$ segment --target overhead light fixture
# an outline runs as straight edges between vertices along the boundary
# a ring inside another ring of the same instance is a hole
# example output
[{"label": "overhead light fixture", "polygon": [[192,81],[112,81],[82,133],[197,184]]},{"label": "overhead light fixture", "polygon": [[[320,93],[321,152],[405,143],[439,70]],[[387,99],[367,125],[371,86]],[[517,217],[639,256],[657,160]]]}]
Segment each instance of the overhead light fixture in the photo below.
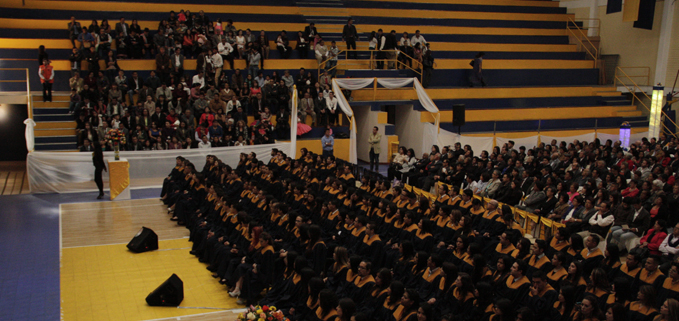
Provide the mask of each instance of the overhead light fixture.
[{"label": "overhead light fixture", "polygon": [[629,122],[625,121],[620,125],[619,139],[621,142],[621,147],[626,151],[629,149],[631,132],[631,126]]},{"label": "overhead light fixture", "polygon": [[664,86],[658,85],[653,87],[651,107],[649,122],[649,137],[658,138],[661,131],[662,124],[661,120],[662,116],[662,110],[664,99]]}]

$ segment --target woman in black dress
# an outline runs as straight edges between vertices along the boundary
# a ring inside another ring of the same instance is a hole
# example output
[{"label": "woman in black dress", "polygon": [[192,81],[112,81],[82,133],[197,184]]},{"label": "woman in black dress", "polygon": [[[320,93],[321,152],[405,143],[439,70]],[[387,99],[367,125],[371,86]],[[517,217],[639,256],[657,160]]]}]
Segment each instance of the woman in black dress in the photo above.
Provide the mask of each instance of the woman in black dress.
[{"label": "woman in black dress", "polygon": [[104,194],[103,190],[103,186],[102,171],[107,171],[106,166],[104,162],[104,159],[102,147],[99,141],[95,141],[94,144],[93,163],[95,167],[95,176],[94,180],[99,190],[99,194],[97,199],[103,199]]}]

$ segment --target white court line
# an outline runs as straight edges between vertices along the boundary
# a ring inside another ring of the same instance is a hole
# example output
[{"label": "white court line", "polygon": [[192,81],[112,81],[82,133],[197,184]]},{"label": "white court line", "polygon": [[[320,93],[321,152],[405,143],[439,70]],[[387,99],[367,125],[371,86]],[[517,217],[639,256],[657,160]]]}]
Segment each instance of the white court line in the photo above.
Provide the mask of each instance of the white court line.
[{"label": "white court line", "polygon": [[[113,243],[105,244],[85,245],[77,246],[63,247],[66,249],[76,248],[89,247],[105,246],[116,245],[126,245],[130,242],[126,242],[124,243]],[[188,236],[184,237],[171,239],[159,239],[159,242],[163,241],[167,241],[184,239],[188,239],[190,237]],[[172,249],[160,249],[157,251],[166,250],[185,249],[189,249],[187,248],[174,248]]]},{"label": "white court line", "polygon": [[[181,320],[184,318],[190,318],[198,316],[213,314],[221,313],[230,312],[234,314],[237,314],[245,312],[247,310],[244,308],[240,308],[236,309],[226,310],[212,312],[208,312],[189,315],[180,316],[174,317],[161,318],[155,319],[149,319],[144,321],[146,321],[170,320],[174,319],[175,320]],[[181,307],[176,307],[179,308],[183,308]]]},{"label": "white court line", "polygon": [[[99,207],[83,209],[71,209],[65,210],[68,212],[90,211],[93,211],[105,209],[117,209],[128,208],[149,207],[153,207],[164,206],[164,204],[149,204],[145,205],[135,205],[119,206],[103,207]],[[97,202],[92,202],[95,203]]]},{"label": "white court line", "polygon": [[153,199],[160,201],[160,197],[152,197],[154,198],[134,199],[126,200],[112,201],[106,200],[108,201],[99,201],[79,202],[72,202],[60,203],[66,205],[87,204],[95,204],[93,203],[102,204],[113,204],[121,202],[130,201],[144,201],[155,200]]}]

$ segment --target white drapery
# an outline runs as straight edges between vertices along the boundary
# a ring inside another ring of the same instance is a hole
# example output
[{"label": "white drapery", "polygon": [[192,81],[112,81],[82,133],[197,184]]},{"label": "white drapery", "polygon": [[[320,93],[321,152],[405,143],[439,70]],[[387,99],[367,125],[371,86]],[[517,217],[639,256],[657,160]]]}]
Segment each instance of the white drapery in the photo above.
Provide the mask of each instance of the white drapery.
[{"label": "white drapery", "polygon": [[[159,186],[176,164],[176,156],[182,156],[192,161],[198,170],[202,169],[207,155],[214,155],[227,164],[235,168],[239,161],[240,153],[248,153],[255,152],[258,159],[266,163],[271,159],[271,149],[288,150],[290,143],[283,143],[279,144],[256,145],[237,147],[223,147],[207,149],[174,150],[154,151],[120,151],[120,157],[129,160],[130,166],[131,188]],[[91,152],[68,153],[60,152],[37,152],[28,153],[27,160],[27,166],[30,188],[32,193],[59,193],[92,191],[97,189],[94,183],[94,169]],[[113,152],[104,152],[104,158],[114,158]],[[108,178],[108,173],[104,172],[104,179]]]},{"label": "white drapery", "polygon": [[[439,129],[437,144],[440,147],[451,145],[451,148],[454,144],[459,142],[462,146],[467,145],[471,146],[475,156],[480,154],[484,150],[491,153],[494,145],[494,139],[492,136],[486,137],[480,137],[460,135],[456,133],[451,132],[444,129]],[[436,127],[431,124],[425,124],[425,131],[431,133],[436,131]],[[434,144],[424,145],[425,152],[429,152],[429,148]]]},{"label": "white drapery", "polygon": [[580,135],[568,136],[561,136],[563,137],[544,135],[540,135],[540,141],[544,144],[549,145],[553,139],[557,141],[557,146],[561,141],[565,141],[567,143],[571,143],[576,139],[581,142],[585,141],[588,142],[593,142],[595,138],[596,133],[593,131],[592,132]]},{"label": "white drapery", "polygon": [[426,135],[425,140],[429,139],[436,142],[439,130],[440,112],[428,95],[417,78],[353,78],[337,79],[333,79],[332,87],[334,94],[338,99],[338,104],[340,108],[347,116],[350,120],[351,124],[350,133],[350,144],[349,161],[355,164],[357,163],[356,124],[353,112],[341,89],[358,90],[366,87],[376,82],[386,88],[393,89],[404,87],[413,84],[420,102],[425,109],[434,114],[436,130]]},{"label": "white drapery", "polygon": [[506,143],[510,141],[514,141],[514,149],[518,150],[522,146],[528,149],[530,149],[538,145],[539,138],[538,134],[534,136],[519,138],[507,138],[496,136],[496,145],[502,147]]},{"label": "white drapery", "polygon": [[34,149],[35,143],[34,128],[36,124],[32,118],[29,118],[24,121],[24,123],[26,126],[25,132],[25,136],[27,149],[29,153],[33,151]]},{"label": "white drapery", "polygon": [[291,109],[292,113],[290,115],[290,141],[291,139],[289,156],[293,159],[296,159],[296,155],[297,145],[296,146],[297,139],[298,107],[298,92],[295,84],[294,85],[291,102]]}]

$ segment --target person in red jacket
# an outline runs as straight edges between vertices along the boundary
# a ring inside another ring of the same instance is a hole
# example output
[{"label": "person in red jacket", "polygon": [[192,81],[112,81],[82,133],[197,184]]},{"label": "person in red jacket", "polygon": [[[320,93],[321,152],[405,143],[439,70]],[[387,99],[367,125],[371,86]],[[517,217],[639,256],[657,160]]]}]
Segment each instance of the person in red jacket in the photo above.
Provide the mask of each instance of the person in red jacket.
[{"label": "person in red jacket", "polygon": [[652,228],[641,238],[639,248],[648,248],[650,255],[661,255],[659,248],[662,243],[667,235],[666,230],[667,223],[663,220],[657,220]]},{"label": "person in red jacket", "polygon": [[43,86],[43,102],[52,101],[52,87],[54,80],[54,73],[53,68],[50,64],[50,60],[46,59],[43,64],[39,68],[39,74],[41,82]]}]

